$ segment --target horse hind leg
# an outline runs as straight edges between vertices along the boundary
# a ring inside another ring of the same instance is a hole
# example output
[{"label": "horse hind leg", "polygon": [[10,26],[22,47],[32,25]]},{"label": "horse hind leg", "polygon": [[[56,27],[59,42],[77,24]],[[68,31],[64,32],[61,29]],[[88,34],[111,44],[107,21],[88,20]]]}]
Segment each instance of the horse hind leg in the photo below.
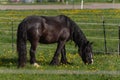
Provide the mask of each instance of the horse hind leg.
[{"label": "horse hind leg", "polygon": [[35,55],[38,42],[39,41],[33,41],[35,42],[31,42],[30,55],[30,64],[32,64],[36,67],[40,67],[39,66],[36,62],[36,58]]}]

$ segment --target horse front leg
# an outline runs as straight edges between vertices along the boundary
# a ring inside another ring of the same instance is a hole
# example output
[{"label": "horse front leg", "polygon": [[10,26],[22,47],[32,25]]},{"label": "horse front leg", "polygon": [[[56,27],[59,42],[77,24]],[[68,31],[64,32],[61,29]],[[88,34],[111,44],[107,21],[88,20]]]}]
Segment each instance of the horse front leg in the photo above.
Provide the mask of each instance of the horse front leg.
[{"label": "horse front leg", "polygon": [[64,64],[70,64],[67,60],[66,56],[66,52],[65,45],[61,50],[61,63]]},{"label": "horse front leg", "polygon": [[59,59],[58,58],[61,51],[65,44],[65,41],[60,41],[57,46],[57,48],[55,52],[54,56],[51,62],[50,61],[50,65],[59,65]]}]

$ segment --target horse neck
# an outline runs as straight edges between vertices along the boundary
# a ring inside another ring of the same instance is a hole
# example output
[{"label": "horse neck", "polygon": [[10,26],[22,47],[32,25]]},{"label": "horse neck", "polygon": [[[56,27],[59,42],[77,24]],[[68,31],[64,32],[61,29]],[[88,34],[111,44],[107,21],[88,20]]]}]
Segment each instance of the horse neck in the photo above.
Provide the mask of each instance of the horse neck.
[{"label": "horse neck", "polygon": [[69,18],[64,16],[67,20],[67,24],[70,28],[70,32],[71,36],[70,37],[75,43],[79,48],[82,48],[82,44],[83,46],[86,42],[87,44],[87,40],[84,34],[77,24]]},{"label": "horse neck", "polygon": [[78,29],[74,31],[73,38],[73,40],[78,47],[81,48],[82,48],[82,44],[83,46],[86,42],[87,44],[87,39],[82,31],[82,29],[81,31],[78,27]]}]

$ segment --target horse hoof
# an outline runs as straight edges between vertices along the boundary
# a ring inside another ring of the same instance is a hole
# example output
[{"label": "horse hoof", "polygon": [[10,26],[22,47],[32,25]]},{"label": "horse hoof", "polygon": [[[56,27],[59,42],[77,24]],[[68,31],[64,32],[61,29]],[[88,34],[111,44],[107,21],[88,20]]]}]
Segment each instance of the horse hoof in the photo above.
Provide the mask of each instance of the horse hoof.
[{"label": "horse hoof", "polygon": [[33,66],[38,68],[39,67],[38,63],[34,63]]},{"label": "horse hoof", "polygon": [[20,62],[17,67],[20,68],[21,68],[25,67],[25,63],[20,64]]},{"label": "horse hoof", "polygon": [[73,63],[67,62],[67,64],[71,65]]},{"label": "horse hoof", "polygon": [[59,65],[59,63],[55,62],[51,62],[50,65]]},{"label": "horse hoof", "polygon": [[66,60],[61,60],[61,64],[72,64]]},{"label": "horse hoof", "polygon": [[72,63],[68,62],[61,62],[61,64],[66,64],[70,65]]}]

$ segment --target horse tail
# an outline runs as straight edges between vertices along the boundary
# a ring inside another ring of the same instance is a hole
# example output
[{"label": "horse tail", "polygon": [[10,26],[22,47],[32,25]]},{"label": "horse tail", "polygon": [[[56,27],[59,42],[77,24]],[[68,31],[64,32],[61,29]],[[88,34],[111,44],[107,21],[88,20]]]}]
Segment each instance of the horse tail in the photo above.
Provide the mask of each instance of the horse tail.
[{"label": "horse tail", "polygon": [[18,27],[17,34],[17,45],[18,59],[18,67],[24,67],[26,63],[27,59],[27,53],[26,46],[27,36],[26,23],[24,21],[20,23]]}]

